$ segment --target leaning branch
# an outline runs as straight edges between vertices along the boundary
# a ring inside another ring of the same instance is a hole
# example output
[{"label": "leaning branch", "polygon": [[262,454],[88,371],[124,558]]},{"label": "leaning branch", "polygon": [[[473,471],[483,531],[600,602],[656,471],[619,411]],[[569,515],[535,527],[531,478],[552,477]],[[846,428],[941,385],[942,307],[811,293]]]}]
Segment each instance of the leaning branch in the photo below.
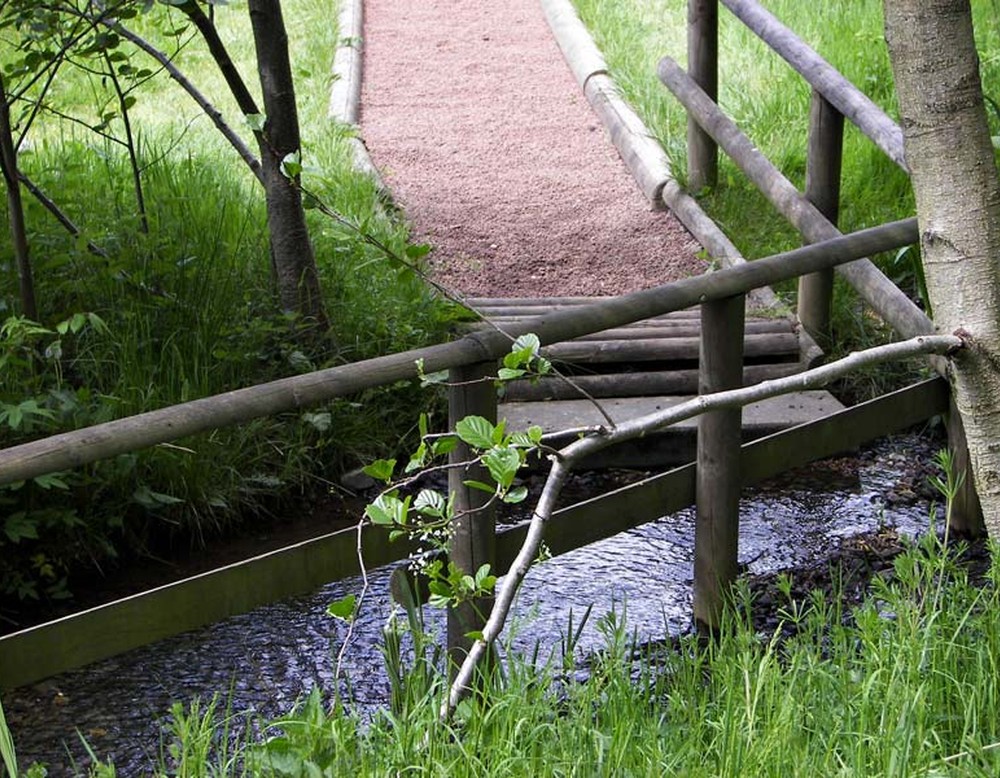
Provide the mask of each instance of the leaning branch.
[{"label": "leaning branch", "polygon": [[263,182],[263,175],[260,162],[243,140],[223,118],[222,114],[177,67],[170,59],[168,55],[156,48],[143,38],[119,23],[95,16],[94,20],[113,30],[153,58],[163,67],[173,80],[181,86],[204,112],[248,166],[258,180]]},{"label": "leaning branch", "polygon": [[556,456],[521,548],[505,577],[480,639],[476,640],[458,672],[440,709],[440,719],[447,720],[468,692],[478,663],[501,633],[520,585],[537,556],[544,534],[545,526],[552,514],[565,481],[575,465],[587,456],[610,446],[630,440],[705,412],[738,407],[791,392],[817,388],[862,367],[929,354],[949,355],[964,347],[964,341],[956,336],[926,335],[857,352],[826,365],[791,376],[767,381],[752,386],[700,396],[689,401],[619,424],[614,430],[605,430],[567,445]]}]

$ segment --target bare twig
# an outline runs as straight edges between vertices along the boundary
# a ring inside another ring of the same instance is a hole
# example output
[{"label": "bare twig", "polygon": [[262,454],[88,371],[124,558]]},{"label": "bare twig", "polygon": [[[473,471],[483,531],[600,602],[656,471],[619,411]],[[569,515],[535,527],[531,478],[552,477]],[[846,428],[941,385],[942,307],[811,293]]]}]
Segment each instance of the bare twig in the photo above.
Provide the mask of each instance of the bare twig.
[{"label": "bare twig", "polygon": [[225,121],[221,113],[193,84],[170,59],[168,55],[158,49],[143,38],[122,25],[102,18],[95,19],[110,28],[142,50],[158,62],[176,83],[182,87],[209,118],[220,132],[241,157],[259,181],[264,181],[260,162],[243,140]]},{"label": "bare twig", "polygon": [[616,429],[575,441],[562,449],[560,458],[554,461],[522,546],[504,580],[480,639],[476,640],[463,662],[440,709],[440,720],[448,720],[458,704],[468,692],[476,667],[502,631],[519,587],[536,557],[543,538],[545,525],[552,514],[560,492],[573,466],[586,456],[609,446],[629,440],[705,412],[737,407],[790,392],[815,388],[862,367],[927,354],[950,354],[964,347],[964,343],[958,336],[937,336],[927,335],[856,352],[823,366],[791,376],[763,382],[757,385],[700,396],[686,402],[620,424]]},{"label": "bare twig", "polygon": [[[54,201],[49,198],[23,171],[18,170],[18,178],[25,187],[60,223],[74,238],[79,238],[83,232],[77,226]],[[88,251],[94,255],[106,258],[108,256],[105,250],[88,240],[87,245]]]}]

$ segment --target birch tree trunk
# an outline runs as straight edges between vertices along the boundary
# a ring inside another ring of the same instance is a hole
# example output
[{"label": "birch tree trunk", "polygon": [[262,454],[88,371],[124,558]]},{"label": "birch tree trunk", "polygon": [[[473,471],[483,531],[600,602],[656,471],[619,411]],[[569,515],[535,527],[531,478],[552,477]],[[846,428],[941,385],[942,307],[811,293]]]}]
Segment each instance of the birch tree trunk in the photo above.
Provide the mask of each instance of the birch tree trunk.
[{"label": "birch tree trunk", "polygon": [[29,319],[37,321],[38,315],[23,207],[20,195],[20,185],[17,166],[17,153],[14,147],[12,130],[6,92],[2,76],[0,74],[0,170],[5,184],[11,233],[19,281],[20,300],[22,314]]},{"label": "birch tree trunk", "polygon": [[986,115],[973,33],[969,0],[885,0],[885,30],[895,77],[907,160],[915,193],[924,267],[936,326],[941,333],[961,332],[969,345],[953,360],[951,377],[955,400],[967,434],[972,471],[990,536],[1000,539],[1000,186]]},{"label": "birch tree trunk", "polygon": [[282,161],[287,155],[299,152],[301,147],[293,80],[288,52],[288,43],[279,0],[249,0],[248,4],[254,38],[266,119],[261,147],[261,163],[267,203],[267,212],[273,262],[282,306],[285,310],[298,312],[325,330],[328,326],[313,250],[307,229],[300,191],[296,185],[297,176],[290,178],[281,170]]}]

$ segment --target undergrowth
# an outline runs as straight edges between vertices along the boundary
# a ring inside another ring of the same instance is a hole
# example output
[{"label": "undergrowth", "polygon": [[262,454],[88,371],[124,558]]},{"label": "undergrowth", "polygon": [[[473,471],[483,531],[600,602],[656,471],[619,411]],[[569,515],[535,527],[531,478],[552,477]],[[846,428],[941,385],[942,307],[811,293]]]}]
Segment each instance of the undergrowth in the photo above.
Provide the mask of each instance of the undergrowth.
[{"label": "undergrowth", "polygon": [[[18,164],[78,225],[83,237],[74,240],[32,197],[24,197],[41,322],[31,322],[15,314],[17,287],[8,223],[0,229],[0,447],[287,376],[441,341],[454,310],[436,299],[414,270],[390,260],[353,230],[312,210],[307,213],[333,331],[331,339],[302,339],[295,318],[281,313],[275,301],[262,189],[197,108],[162,74],[136,92],[133,121],[138,130],[149,232],[140,230],[126,154],[116,145],[46,113],[33,129]],[[396,385],[298,412],[265,418],[0,489],[0,551],[6,560],[0,575],[0,621],[19,618],[25,602],[69,597],[75,573],[114,564],[113,558],[197,544],[242,522],[265,522],[293,497],[325,489],[345,468],[393,451],[412,424],[416,388]],[[402,257],[408,241],[407,226],[382,199],[373,182],[353,169],[349,132],[326,117],[330,64],[338,39],[328,3],[300,0],[286,4],[307,162],[305,184],[329,206]],[[189,43],[177,60],[245,136],[250,136],[212,63],[197,41]],[[253,87],[256,76],[245,8],[219,10],[217,19],[241,69]],[[92,111],[100,80],[64,67],[51,99],[65,110]],[[140,17],[132,22],[166,49],[171,45],[158,26]]]}]

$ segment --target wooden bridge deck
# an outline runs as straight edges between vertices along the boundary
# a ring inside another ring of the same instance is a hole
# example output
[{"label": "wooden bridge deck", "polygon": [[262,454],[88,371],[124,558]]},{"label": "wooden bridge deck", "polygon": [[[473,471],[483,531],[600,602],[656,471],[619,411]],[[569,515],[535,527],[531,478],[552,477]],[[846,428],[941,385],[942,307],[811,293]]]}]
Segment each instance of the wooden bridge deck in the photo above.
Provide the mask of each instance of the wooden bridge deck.
[{"label": "wooden bridge deck", "polygon": [[[498,414],[516,429],[538,424],[547,433],[564,433],[552,440],[554,446],[569,442],[577,429],[606,423],[596,406],[580,392],[595,398],[617,423],[681,402],[697,394],[701,327],[699,311],[692,308],[553,345],[542,351],[566,378],[555,376],[508,383]],[[757,310],[746,317],[743,351],[744,386],[794,374],[814,365],[823,353],[790,315]],[[743,435],[745,442],[843,410],[843,405],[827,391],[805,391],[749,405],[743,410]],[[593,467],[641,467],[683,463],[694,459],[697,421],[693,419],[627,445],[619,446],[588,462]],[[594,297],[559,297],[555,298],[479,298],[466,301],[501,329],[550,312],[594,302]]]}]

